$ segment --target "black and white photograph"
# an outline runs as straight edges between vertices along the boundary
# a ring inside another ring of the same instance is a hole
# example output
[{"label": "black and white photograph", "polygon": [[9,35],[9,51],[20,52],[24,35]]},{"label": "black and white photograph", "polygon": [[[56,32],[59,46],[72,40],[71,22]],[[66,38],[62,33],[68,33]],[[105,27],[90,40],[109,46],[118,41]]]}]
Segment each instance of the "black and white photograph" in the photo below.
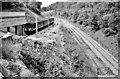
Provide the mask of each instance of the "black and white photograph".
[{"label": "black and white photograph", "polygon": [[35,78],[56,78],[54,79],[61,78],[73,78],[84,79],[88,78],[95,79],[120,79],[119,73],[120,67],[119,57],[120,41],[120,0],[0,0],[0,79],[13,79],[13,77],[17,79],[22,78],[34,79]]}]

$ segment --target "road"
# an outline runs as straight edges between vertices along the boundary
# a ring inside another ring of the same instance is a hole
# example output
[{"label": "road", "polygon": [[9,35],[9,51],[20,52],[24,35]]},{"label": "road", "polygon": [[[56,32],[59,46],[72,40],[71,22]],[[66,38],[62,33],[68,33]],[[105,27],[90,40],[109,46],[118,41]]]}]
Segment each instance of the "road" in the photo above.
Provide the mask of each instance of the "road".
[{"label": "road", "polygon": [[87,35],[82,31],[78,28],[71,24],[67,21],[62,19],[60,19],[61,24],[69,29],[71,33],[74,37],[80,46],[82,46],[82,49],[83,47],[85,51],[87,56],[93,61],[91,62],[95,62],[91,65],[93,65],[93,69],[97,71],[96,72],[97,74],[99,70],[100,72],[100,73],[107,76],[114,75],[118,75],[118,60],[114,57],[106,50],[97,42],[91,38],[91,37]]}]

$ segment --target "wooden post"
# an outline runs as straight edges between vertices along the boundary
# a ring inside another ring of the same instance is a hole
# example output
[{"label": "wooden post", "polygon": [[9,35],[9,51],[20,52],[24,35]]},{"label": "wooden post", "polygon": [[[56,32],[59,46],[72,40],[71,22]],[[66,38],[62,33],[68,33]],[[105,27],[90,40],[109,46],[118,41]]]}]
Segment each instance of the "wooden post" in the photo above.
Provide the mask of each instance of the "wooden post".
[{"label": "wooden post", "polygon": [[38,29],[37,18],[37,14],[36,16],[36,35],[38,31]]},{"label": "wooden post", "polygon": [[10,27],[7,27],[7,32],[10,32]]},{"label": "wooden post", "polygon": [[15,26],[15,33],[17,36],[17,26]]},{"label": "wooden post", "polygon": [[0,59],[2,59],[2,38],[0,38]]},{"label": "wooden post", "polygon": [[23,36],[23,25],[21,25],[21,36]]}]

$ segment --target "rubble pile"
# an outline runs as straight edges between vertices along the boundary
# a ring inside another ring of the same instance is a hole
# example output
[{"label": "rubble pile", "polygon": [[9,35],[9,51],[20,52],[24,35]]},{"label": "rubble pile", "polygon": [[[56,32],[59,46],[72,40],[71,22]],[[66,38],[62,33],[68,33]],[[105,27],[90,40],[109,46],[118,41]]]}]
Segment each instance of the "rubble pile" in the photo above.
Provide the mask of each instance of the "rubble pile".
[{"label": "rubble pile", "polygon": [[[85,55],[84,52],[77,43],[71,35],[69,30],[64,27],[59,27],[61,28],[57,31],[51,32],[47,34],[49,35],[45,34],[47,35],[43,37],[41,36],[37,36],[37,38],[32,38],[17,37],[13,36],[11,45],[12,44],[10,48],[9,49],[13,48],[11,49],[15,52],[11,52],[14,54],[12,55],[16,55],[16,58],[6,59],[4,58],[0,60],[0,65],[4,68],[5,72],[5,73],[9,74],[6,76],[17,77],[80,77],[89,76],[93,76],[93,74],[90,67],[88,65],[88,60]],[[3,77],[7,75],[4,75],[1,71]],[[14,48],[16,49],[13,49]]]},{"label": "rubble pile", "polygon": [[65,56],[61,54],[62,52],[58,50],[60,49],[56,48],[59,46],[57,45],[58,43],[54,41],[55,42],[50,43],[52,42],[48,43],[47,41],[47,44],[45,44],[46,42],[45,43],[36,41],[28,40],[27,39],[23,47],[23,49],[21,54],[23,57],[22,59],[25,64],[34,74],[38,76],[51,77],[62,77],[68,75],[65,73],[64,66],[65,60]]},{"label": "rubble pile", "polygon": [[[3,38],[1,38],[2,42],[1,50],[2,49],[1,51],[2,55],[2,58],[0,60],[0,73],[1,73],[0,77],[23,77],[21,76],[25,77],[26,76],[22,73],[29,71],[30,72],[23,62],[24,61],[20,60],[20,56],[21,57],[23,56],[20,54],[22,50],[22,39],[24,38],[22,38],[18,36],[18,37],[11,35]],[[27,75],[26,77],[28,77]]]}]

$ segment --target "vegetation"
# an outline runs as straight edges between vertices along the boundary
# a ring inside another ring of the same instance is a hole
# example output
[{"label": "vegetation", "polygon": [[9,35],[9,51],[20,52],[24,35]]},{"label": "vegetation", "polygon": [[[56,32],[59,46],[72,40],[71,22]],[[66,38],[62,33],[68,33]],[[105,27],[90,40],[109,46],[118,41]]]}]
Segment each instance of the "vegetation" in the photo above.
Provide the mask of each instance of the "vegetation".
[{"label": "vegetation", "polygon": [[96,32],[100,30],[103,30],[103,33],[107,36],[116,35],[118,32],[118,27],[120,23],[120,13],[119,15],[120,7],[120,1],[118,2],[92,2],[88,3],[72,2],[68,2],[62,3],[64,2],[58,2],[51,5],[46,8],[46,10],[50,10],[52,9],[57,10],[61,10],[61,16],[65,18],[69,19],[75,23],[77,23],[81,25],[84,25],[84,27],[90,27],[92,32],[93,31]]},{"label": "vegetation", "polygon": [[24,6],[18,2],[2,2],[2,10],[14,8],[21,6]]},{"label": "vegetation", "polygon": [[2,2],[2,10],[5,11],[3,10],[15,9],[19,7],[29,8],[30,9],[35,12],[35,13],[40,14],[41,5],[40,7],[41,3],[42,2]]}]

